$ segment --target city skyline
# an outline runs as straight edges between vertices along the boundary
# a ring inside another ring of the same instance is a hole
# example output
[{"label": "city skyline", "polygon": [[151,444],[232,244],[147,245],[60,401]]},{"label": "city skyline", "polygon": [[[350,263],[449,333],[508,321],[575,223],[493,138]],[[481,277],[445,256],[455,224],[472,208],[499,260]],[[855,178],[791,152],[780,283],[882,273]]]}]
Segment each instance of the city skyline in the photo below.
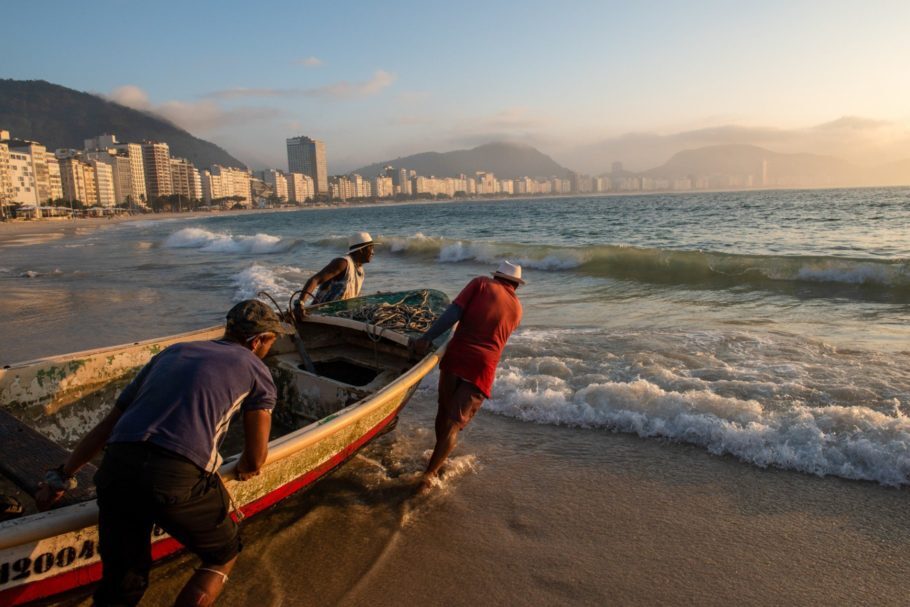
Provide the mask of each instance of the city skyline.
[{"label": "city skyline", "polygon": [[[107,0],[85,6],[26,4],[16,9],[22,23],[41,23],[43,36],[63,40],[81,30],[107,33],[78,37],[79,53],[62,53],[58,44],[36,44],[28,28],[12,28],[0,43],[7,78],[45,80],[106,96],[129,106],[162,115],[192,133],[226,147],[254,169],[283,166],[285,151],[280,142],[301,132],[332,145],[329,174],[344,173],[373,162],[426,151],[450,151],[501,139],[537,146],[565,166],[594,174],[618,160],[634,171],[652,168],[682,149],[722,143],[749,143],[780,152],[828,153],[865,165],[910,158],[910,84],[902,76],[903,58],[910,55],[910,43],[902,32],[910,7],[893,1],[863,4],[808,2],[734,7],[718,1],[655,9],[614,3],[581,2],[559,7],[537,2],[490,6],[472,2],[445,7],[403,2],[381,7],[351,4],[352,12],[339,22],[337,5],[306,7],[275,1],[254,12],[240,3],[225,3],[216,12],[202,5],[182,6],[182,20],[173,20],[172,2],[129,6]],[[104,69],[86,69],[84,58],[104,56]],[[301,21],[312,24],[305,37],[296,34]]]}]

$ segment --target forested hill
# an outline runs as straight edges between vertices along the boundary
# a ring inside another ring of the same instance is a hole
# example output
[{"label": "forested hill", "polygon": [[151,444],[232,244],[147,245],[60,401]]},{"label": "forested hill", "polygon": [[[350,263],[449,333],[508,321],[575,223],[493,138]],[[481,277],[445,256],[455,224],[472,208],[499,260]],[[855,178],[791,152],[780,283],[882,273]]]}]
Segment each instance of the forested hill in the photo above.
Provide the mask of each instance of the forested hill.
[{"label": "forested hill", "polygon": [[215,144],[198,138],[164,119],[149,113],[138,111],[94,95],[39,80],[29,81],[0,79],[0,129],[8,130],[13,138],[34,140],[44,145],[51,151],[60,148],[82,149],[84,139],[108,133],[116,135],[120,142],[162,141],[170,145],[171,156],[187,158],[200,169],[216,164],[241,168],[246,165]]}]

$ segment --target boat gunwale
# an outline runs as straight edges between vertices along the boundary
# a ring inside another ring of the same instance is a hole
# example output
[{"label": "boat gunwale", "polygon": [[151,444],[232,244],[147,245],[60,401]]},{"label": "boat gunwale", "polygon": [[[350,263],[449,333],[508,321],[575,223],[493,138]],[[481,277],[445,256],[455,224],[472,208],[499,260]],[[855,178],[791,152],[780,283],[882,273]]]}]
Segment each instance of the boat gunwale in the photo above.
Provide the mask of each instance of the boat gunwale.
[{"label": "boat gunwale", "polygon": [[[327,437],[343,430],[399,394],[403,388],[412,386],[429,373],[441,358],[447,342],[417,362],[404,373],[376,392],[328,416],[307,425],[270,441],[268,455],[263,467],[285,459]],[[95,499],[69,506],[0,523],[0,551],[47,538],[75,532],[97,524],[97,504]],[[172,340],[176,343],[197,335],[202,336],[224,328],[220,326],[177,334],[161,339],[155,339],[46,358],[38,359],[0,370],[0,373],[36,364],[101,354],[115,350],[159,343]],[[409,343],[407,335],[361,321],[313,314],[306,318],[308,322],[351,329],[387,339],[401,345]],[[226,479],[234,480],[239,453],[226,458],[218,472]],[[281,488],[276,486],[264,496]]]}]

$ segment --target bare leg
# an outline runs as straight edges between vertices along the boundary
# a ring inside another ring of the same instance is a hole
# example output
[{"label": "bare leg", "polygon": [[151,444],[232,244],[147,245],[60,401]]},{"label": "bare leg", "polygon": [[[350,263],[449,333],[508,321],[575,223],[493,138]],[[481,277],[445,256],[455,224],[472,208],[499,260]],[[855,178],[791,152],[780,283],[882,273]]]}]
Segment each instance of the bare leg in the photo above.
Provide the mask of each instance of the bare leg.
[{"label": "bare leg", "polygon": [[438,475],[439,470],[457,444],[458,435],[460,430],[458,426],[452,421],[442,416],[438,416],[436,425],[437,429],[437,440],[427,468],[422,477],[420,489],[425,490],[429,488],[432,482]]},{"label": "bare leg", "polygon": [[208,607],[213,605],[222,591],[228,575],[236,564],[237,556],[224,565],[215,565],[203,563],[182,589],[175,602],[175,607]]}]

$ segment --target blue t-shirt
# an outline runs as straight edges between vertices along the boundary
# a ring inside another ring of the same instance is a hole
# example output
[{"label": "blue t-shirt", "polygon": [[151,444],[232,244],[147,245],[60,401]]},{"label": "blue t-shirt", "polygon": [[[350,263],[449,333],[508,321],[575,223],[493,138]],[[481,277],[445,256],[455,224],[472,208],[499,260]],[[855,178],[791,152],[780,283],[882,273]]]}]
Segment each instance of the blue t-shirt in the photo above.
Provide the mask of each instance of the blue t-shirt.
[{"label": "blue t-shirt", "polygon": [[122,392],[115,405],[123,411],[107,442],[149,442],[185,457],[207,472],[214,472],[221,463],[218,447],[233,415],[239,410],[273,409],[277,399],[277,391],[268,367],[251,351],[240,344],[224,340],[176,343],[157,354]]}]

